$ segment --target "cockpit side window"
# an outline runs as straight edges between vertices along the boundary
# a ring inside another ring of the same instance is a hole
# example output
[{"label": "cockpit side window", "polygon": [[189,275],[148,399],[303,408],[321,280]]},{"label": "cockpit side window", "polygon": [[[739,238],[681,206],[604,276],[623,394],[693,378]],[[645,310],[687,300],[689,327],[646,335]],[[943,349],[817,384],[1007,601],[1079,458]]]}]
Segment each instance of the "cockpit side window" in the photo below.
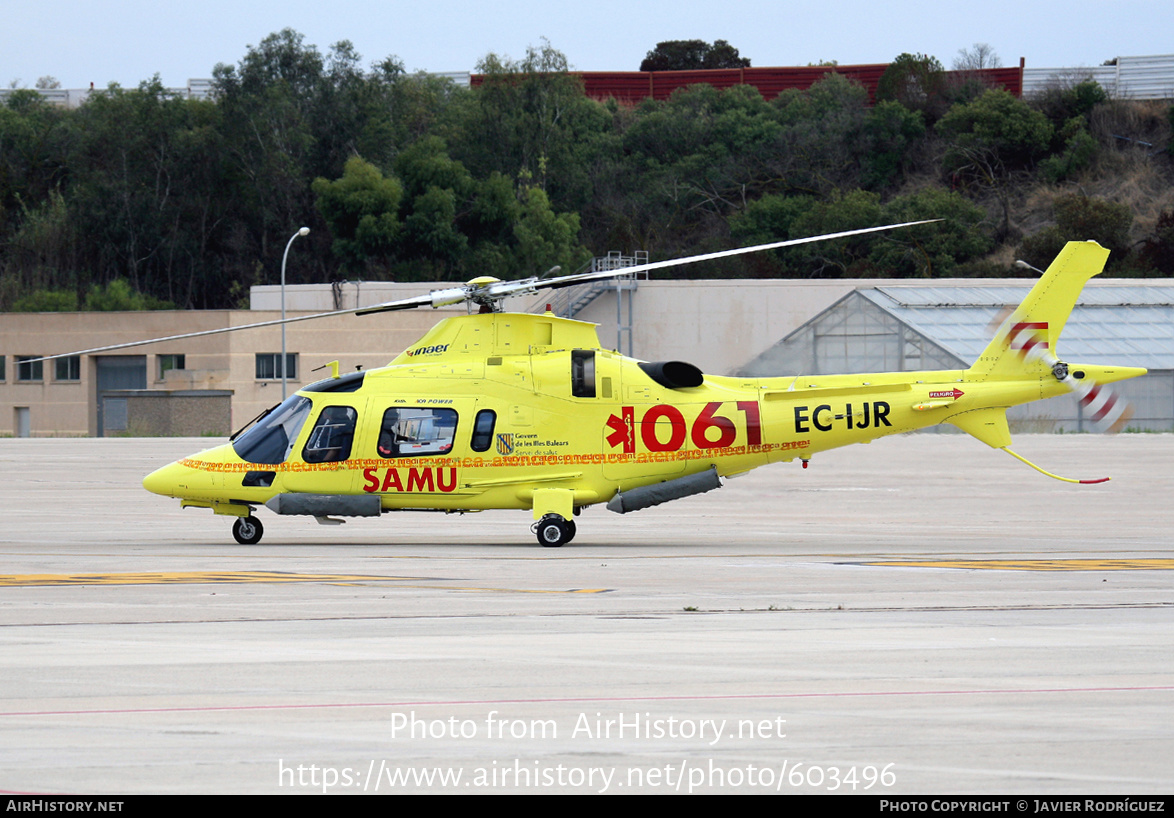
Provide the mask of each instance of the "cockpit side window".
[{"label": "cockpit side window", "polygon": [[346,461],[350,455],[357,418],[357,410],[349,406],[326,406],[321,412],[315,425],[311,431],[303,450],[303,459],[309,463]]},{"label": "cockpit side window", "polygon": [[378,456],[385,458],[424,456],[451,452],[455,436],[458,416],[454,409],[441,408],[400,406],[387,409],[384,413],[376,446]]}]

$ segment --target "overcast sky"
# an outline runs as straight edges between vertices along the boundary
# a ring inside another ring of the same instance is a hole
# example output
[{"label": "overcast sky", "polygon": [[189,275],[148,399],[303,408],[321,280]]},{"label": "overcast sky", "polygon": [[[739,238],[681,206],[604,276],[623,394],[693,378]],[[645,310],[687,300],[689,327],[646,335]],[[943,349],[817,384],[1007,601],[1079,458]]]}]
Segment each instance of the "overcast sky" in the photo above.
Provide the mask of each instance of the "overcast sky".
[{"label": "overcast sky", "polygon": [[1092,67],[1114,57],[1174,53],[1174,2],[1167,0],[990,0],[958,3],[947,0],[909,0],[896,4],[872,0],[811,1],[793,4],[760,0],[713,0],[709,3],[656,0],[507,0],[503,3],[464,0],[357,2],[353,0],[234,0],[196,0],[187,4],[155,0],[43,0],[20,2],[0,0],[0,85],[33,86],[39,76],[54,75],[65,88],[103,87],[110,82],[132,87],[158,73],[166,87],[183,87],[190,78],[209,78],[214,64],[239,62],[248,47],[281,28],[292,28],[325,53],[335,41],[350,39],[367,64],[393,54],[410,70],[470,71],[487,52],[518,58],[545,36],[579,71],[637,70],[643,57],[658,41],[680,39],[727,40],[756,66],[796,66],[832,59],[844,64],[887,62],[902,52],[930,53],[949,68],[959,50],[980,42],[990,44],[1008,67],[1024,56],[1029,67]]}]

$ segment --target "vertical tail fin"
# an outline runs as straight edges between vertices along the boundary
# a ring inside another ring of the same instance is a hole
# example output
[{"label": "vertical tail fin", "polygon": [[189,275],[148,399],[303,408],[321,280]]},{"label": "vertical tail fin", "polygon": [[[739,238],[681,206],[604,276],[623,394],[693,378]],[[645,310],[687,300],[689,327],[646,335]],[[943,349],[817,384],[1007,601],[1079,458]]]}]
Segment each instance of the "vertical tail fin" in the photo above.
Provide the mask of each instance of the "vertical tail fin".
[{"label": "vertical tail fin", "polygon": [[1110,251],[1093,241],[1068,243],[1033,287],[1025,299],[1003,323],[990,343],[971,368],[970,373],[982,379],[999,376],[1004,377],[1032,373],[1036,367],[1050,366],[1046,361],[1055,358],[1056,344],[1085,283],[1103,270]]},{"label": "vertical tail fin", "polygon": [[[1041,386],[1040,398],[1054,393],[1059,384],[1073,391],[1085,405],[1098,407],[1096,420],[1114,410],[1120,404],[1116,397],[1101,387],[1101,383],[1137,376],[1145,373],[1144,369],[1079,365],[1075,374],[1056,355],[1056,344],[1085,284],[1103,270],[1109,251],[1092,241],[1068,243],[1022,302],[1003,322],[993,339],[968,372],[969,379],[980,381],[1004,380],[1011,384],[1019,383],[1019,396],[1008,395],[1008,405],[994,405],[963,412],[944,420],[994,448],[1001,449],[1044,475],[1066,482],[1088,484],[1104,482],[1109,478],[1085,480],[1062,477],[1045,470],[1010,449],[1011,438],[1006,416],[1007,406],[1025,402],[1022,390],[1026,383],[1039,378]],[[1042,389],[1045,382],[1052,384],[1052,390]]]}]

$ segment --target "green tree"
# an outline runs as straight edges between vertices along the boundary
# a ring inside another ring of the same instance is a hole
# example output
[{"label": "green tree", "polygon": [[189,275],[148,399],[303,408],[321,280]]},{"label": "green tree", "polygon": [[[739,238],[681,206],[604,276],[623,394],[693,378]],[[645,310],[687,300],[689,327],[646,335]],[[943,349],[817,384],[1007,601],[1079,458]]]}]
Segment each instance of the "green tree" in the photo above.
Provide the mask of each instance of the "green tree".
[{"label": "green tree", "polygon": [[512,181],[501,173],[494,172],[477,186],[477,193],[467,215],[467,231],[472,242],[479,245],[507,245],[512,237],[513,226],[518,217],[519,206]]},{"label": "green tree", "polygon": [[458,266],[468,245],[467,237],[460,231],[456,222],[457,214],[457,196],[453,190],[432,186],[413,199],[411,209],[404,222],[403,246],[400,250],[400,255],[426,260],[434,278],[441,279],[450,277],[450,273]]},{"label": "green tree", "polygon": [[1075,126],[1071,135],[1066,138],[1062,152],[1046,158],[1040,164],[1041,175],[1050,182],[1057,183],[1072,178],[1082,171],[1090,167],[1099,151],[1099,145],[1078,120],[1074,119]]},{"label": "green tree", "polygon": [[[624,184],[626,232],[643,237],[643,246],[657,254],[680,255],[727,247],[736,216],[765,196],[810,196],[814,202],[860,186],[872,147],[883,143],[865,134],[868,98],[865,88],[834,72],[805,91],[789,90],[768,104],[752,87],[738,86],[722,91],[703,84],[679,90],[666,101],[645,100],[623,123],[623,162],[615,184]],[[702,266],[683,271],[684,275],[763,275],[772,265],[758,259],[739,259],[721,263],[719,270]],[[737,228],[746,231],[749,220]]]},{"label": "green tree", "polygon": [[[786,251],[789,265],[793,271],[802,271],[796,277],[826,278],[845,277],[866,277],[873,274],[873,265],[870,255],[875,237],[865,235],[803,245]],[[791,231],[794,237],[820,235],[876,226],[884,224],[884,212],[879,194],[861,190],[855,190],[845,193],[837,193],[827,200],[816,203],[809,211],[795,220]]]},{"label": "green tree", "polygon": [[945,72],[940,62],[934,57],[922,54],[902,53],[891,62],[878,81],[877,92],[877,101],[888,100],[896,101],[911,110],[921,112],[927,123],[932,124],[943,114],[949,105],[948,92]]},{"label": "green tree", "polygon": [[994,193],[1003,216],[997,237],[1004,240],[1011,235],[1010,217],[1012,196],[1034,162],[1046,153],[1052,137],[1052,126],[1043,115],[1003,89],[991,89],[972,102],[953,106],[937,125],[938,133],[949,140],[943,161],[943,169],[961,185],[971,185]]},{"label": "green tree", "polygon": [[[730,218],[730,235],[737,246],[750,246],[774,242],[798,236],[793,228],[795,222],[813,208],[816,201],[814,197],[807,195],[790,196],[779,194],[767,194],[748,204],[741,212],[733,214]],[[775,251],[751,254],[747,266],[755,277],[789,277],[785,253]]]},{"label": "green tree", "polygon": [[[623,184],[625,231],[646,238],[648,250],[675,256],[705,246],[713,250],[726,231],[726,218],[766,191],[764,187],[780,173],[769,165],[788,156],[777,143],[782,131],[776,113],[752,87],[740,86],[723,92],[706,85],[694,85],[676,92],[666,101],[646,100],[624,126],[620,170],[612,183]],[[686,274],[711,274],[697,267]]]},{"label": "green tree", "polygon": [[394,165],[395,172],[403,183],[406,195],[412,197],[422,194],[432,187],[451,190],[462,201],[471,194],[474,186],[473,178],[464,165],[450,157],[445,142],[437,136],[425,136],[397,155]]},{"label": "green tree", "polygon": [[526,186],[519,191],[520,212],[514,227],[516,275],[539,275],[557,264],[570,273],[589,260],[591,254],[578,244],[580,224],[579,215],[571,213],[554,213],[545,192],[534,186]]},{"label": "green tree", "polygon": [[1055,183],[1069,179],[1091,166],[1100,150],[1098,142],[1089,132],[1090,119],[1093,110],[1109,100],[1100,85],[1090,79],[1074,84],[1054,83],[1033,95],[1029,101],[1030,106],[1044,115],[1054,127],[1049,150],[1053,154],[1040,162],[1040,170],[1046,180]]},{"label": "green tree", "polygon": [[1096,106],[1108,101],[1108,96],[1098,83],[1090,78],[1074,83],[1053,82],[1034,94],[1028,101],[1031,106],[1046,116],[1057,130],[1074,117],[1081,117],[1087,124],[1087,117]]},{"label": "green tree", "polygon": [[741,57],[737,49],[724,40],[718,39],[711,45],[703,40],[684,40],[659,42],[653,50],[649,51],[640,66],[639,71],[661,71],[736,68],[750,67],[751,63],[750,59]]},{"label": "green tree", "polygon": [[520,62],[489,53],[477,66],[483,80],[470,94],[457,100],[447,116],[443,131],[453,156],[464,164],[477,179],[496,171],[512,178],[525,178],[545,191],[556,208],[577,210],[591,200],[593,192],[590,170],[594,154],[607,139],[606,132],[612,121],[601,104],[584,96],[581,79],[569,73],[566,57],[544,40],[541,47],[530,47]]},{"label": "green tree", "polygon": [[[37,207],[29,208],[17,193],[16,200],[21,212],[17,226],[7,244],[6,271],[10,277],[8,288],[19,293],[55,292],[68,289],[77,303],[77,272],[83,247],[72,216],[60,189],[53,189]],[[33,308],[14,308],[18,311],[41,311]]]},{"label": "green tree", "polygon": [[[252,259],[271,259],[270,247],[282,247],[292,225],[300,224],[313,209],[309,182],[318,176],[332,178],[339,170],[318,166],[310,160],[315,154],[315,134],[313,128],[313,106],[324,80],[325,61],[315,47],[304,45],[304,36],[288,28],[266,37],[258,46],[251,46],[237,67],[219,63],[213,70],[219,108],[227,121],[235,124],[226,134],[226,148],[232,159],[239,205],[238,246],[246,268],[235,270],[237,277],[248,280],[252,274]],[[291,266],[291,280],[299,280],[300,268],[296,260]]]},{"label": "green tree", "polygon": [[72,290],[65,290],[43,289],[29,293],[18,298],[9,306],[8,311],[17,312],[72,312],[78,309],[77,293]]},{"label": "green tree", "polygon": [[895,101],[880,101],[866,114],[862,129],[867,149],[861,158],[862,168],[861,182],[868,189],[883,189],[894,183],[914,146],[924,139],[926,131],[923,115],[918,111],[911,111]]},{"label": "green tree", "polygon": [[1174,210],[1165,210],[1159,216],[1153,232],[1145,241],[1140,253],[1141,260],[1147,266],[1164,276],[1174,275]]},{"label": "green tree", "polygon": [[65,164],[69,136],[66,112],[49,104],[35,91],[23,89],[11,92],[0,106],[0,227],[4,226],[6,216],[15,219],[20,209],[17,196],[36,202],[65,179]]},{"label": "green tree", "polygon": [[7,277],[6,292],[24,293],[43,288],[74,287],[73,275],[77,265],[78,244],[64,195],[69,181],[69,160],[77,134],[70,124],[71,113],[49,104],[35,91],[24,89],[11,92],[0,106],[0,251],[0,268]]},{"label": "green tree", "polygon": [[209,306],[208,298],[217,303],[227,282],[219,275],[221,223],[234,204],[224,185],[224,154],[221,148],[219,109],[214,102],[182,99],[167,92],[157,77],[129,91],[113,85],[106,92],[94,95],[76,112],[73,122],[76,133],[67,200],[71,223],[78,236],[101,236],[101,242],[86,242],[76,286],[81,297],[92,283],[103,285],[124,276],[135,291],[187,306]]},{"label": "green tree", "polygon": [[134,290],[125,279],[117,278],[103,285],[92,284],[86,296],[84,309],[88,311],[133,311],[174,309],[174,304],[164,301]]},{"label": "green tree", "polygon": [[861,169],[868,165],[871,148],[866,130],[868,111],[868,95],[863,86],[837,73],[830,73],[805,91],[788,91],[773,101],[784,131],[767,164],[792,189],[827,197],[835,191],[856,188],[861,184]]},{"label": "green tree", "polygon": [[1107,268],[1120,271],[1127,268],[1132,261],[1131,254],[1132,246],[1129,235],[1134,217],[1127,206],[1079,194],[1066,194],[1054,198],[1053,205],[1056,223],[1024,239],[1018,249],[1019,257],[1038,268],[1045,269],[1068,241],[1094,240],[1111,251]]},{"label": "green tree", "polygon": [[903,278],[912,277],[937,278],[955,275],[958,265],[981,257],[992,250],[993,240],[986,225],[986,212],[956,192],[937,187],[928,187],[912,193],[897,197],[885,204],[882,217],[885,223],[901,223],[933,219],[941,220],[932,223],[886,232],[875,237],[869,259],[888,276]]},{"label": "green tree", "polygon": [[458,86],[448,78],[423,72],[407,75],[398,59],[388,58],[377,64],[369,82],[373,89],[370,102],[375,108],[369,120],[364,123],[359,153],[378,157],[380,150],[387,152],[386,158],[380,156],[380,162],[390,161],[397,153],[423,137],[431,135],[442,136],[449,130],[453,112],[469,101],[472,92]]},{"label": "green tree", "polygon": [[468,275],[491,275],[505,280],[541,274],[558,264],[567,273],[577,270],[592,255],[579,243],[580,221],[578,214],[554,211],[546,194],[536,186],[523,184],[516,186],[505,176],[494,174],[480,184],[469,213],[464,222],[471,243],[464,268]]},{"label": "green tree", "polygon": [[769,193],[748,204],[744,210],[730,217],[731,235],[739,245],[745,246],[775,242],[796,236],[793,227],[796,221],[815,207],[816,200],[809,195],[789,196]]},{"label": "green tree", "polygon": [[[237,66],[218,65],[214,71],[219,106],[232,128],[225,130],[226,154],[231,157],[231,180],[236,189],[233,239],[237,266],[230,272],[242,286],[276,276],[282,246],[295,226],[313,217],[316,194],[311,179],[338,180],[346,177],[346,164],[351,157],[363,156],[376,168],[390,168],[401,153],[436,126],[459,93],[447,79],[406,75],[400,61],[390,56],[364,72],[360,56],[349,41],[335,43],[324,56],[297,32],[287,28],[269,36],[249,50]],[[404,230],[403,214],[393,211],[343,229],[330,244],[336,259],[351,271],[361,258],[390,264],[389,234]],[[321,232],[315,231],[308,243],[290,262],[290,280],[306,280],[329,262]]]},{"label": "green tree", "polygon": [[967,165],[967,152],[977,150],[993,153],[1005,166],[1024,167],[1047,151],[1054,130],[1045,116],[1003,89],[990,89],[972,103],[956,105],[937,123],[937,132],[954,140],[945,161],[956,170]]},{"label": "green tree", "polygon": [[535,185],[515,185],[507,176],[494,172],[485,180],[475,181],[464,166],[447,154],[443,141],[432,136],[418,141],[396,159],[396,176],[384,176],[374,165],[356,157],[347,162],[343,177],[332,182],[319,177],[313,184],[319,209],[334,235],[334,252],[347,269],[390,272],[401,280],[437,280],[460,276],[491,275],[509,279],[534,274],[558,263],[566,267],[582,264],[590,255],[577,243],[580,223],[577,213],[555,213],[545,193]]},{"label": "green tree", "polygon": [[347,161],[342,178],[332,182],[320,177],[313,182],[312,189],[317,198],[317,208],[328,225],[333,238],[332,251],[348,271],[360,272],[371,259],[381,260],[385,263],[396,253],[402,227],[398,217],[403,191],[401,183],[396,178],[385,178],[378,168],[357,156]]},{"label": "green tree", "polygon": [[958,264],[974,259],[990,251],[993,242],[984,227],[985,212],[958,194],[934,186],[883,203],[878,193],[860,190],[837,193],[822,202],[808,197],[765,196],[746,208],[743,214],[731,219],[731,231],[741,245],[841,232],[887,224],[933,219],[942,221],[894,231],[833,240],[776,251],[772,273],[798,277],[938,277],[952,275]]},{"label": "green tree", "polygon": [[469,242],[462,223],[472,205],[471,200],[477,187],[471,175],[462,163],[451,158],[443,141],[436,137],[424,137],[397,156],[395,167],[397,175],[403,181],[405,196],[401,208],[404,230],[398,256],[402,261],[412,260],[416,274],[432,278],[446,278],[462,267]]}]

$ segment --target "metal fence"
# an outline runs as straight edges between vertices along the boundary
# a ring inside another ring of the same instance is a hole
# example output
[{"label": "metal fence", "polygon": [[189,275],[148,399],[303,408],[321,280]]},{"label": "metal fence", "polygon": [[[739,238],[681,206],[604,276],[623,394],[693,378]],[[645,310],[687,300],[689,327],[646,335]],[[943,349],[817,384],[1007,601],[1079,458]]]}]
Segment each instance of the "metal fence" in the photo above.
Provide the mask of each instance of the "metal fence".
[{"label": "metal fence", "polygon": [[1069,68],[1025,68],[1023,75],[1023,95],[1041,91],[1055,84],[1070,85],[1090,79],[1094,80],[1113,98],[1148,100],[1174,99],[1174,54],[1150,56],[1118,57],[1115,65]]}]

